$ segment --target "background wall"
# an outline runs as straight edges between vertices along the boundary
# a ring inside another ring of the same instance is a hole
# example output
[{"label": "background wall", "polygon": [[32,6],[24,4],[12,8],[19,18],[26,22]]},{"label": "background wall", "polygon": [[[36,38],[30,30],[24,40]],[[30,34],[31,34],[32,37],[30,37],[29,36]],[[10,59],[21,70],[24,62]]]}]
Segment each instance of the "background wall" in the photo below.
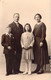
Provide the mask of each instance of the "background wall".
[{"label": "background wall", "polygon": [[[29,23],[31,24],[32,29],[33,29],[36,22],[34,19],[34,15],[37,13],[40,13],[42,16],[42,21],[46,24],[47,30],[47,37],[46,37],[48,45],[49,51],[49,55],[50,53],[50,51],[51,45],[48,44],[51,44],[50,41],[51,43],[51,33],[50,35],[51,29],[51,27],[50,20],[51,22],[50,18],[51,20],[50,11],[51,11],[50,8],[51,3],[50,0],[0,0],[0,41],[1,43],[1,35],[6,32],[6,28],[10,22],[11,23],[13,20],[13,15],[16,11],[17,12],[20,14],[20,21],[19,21],[24,27],[24,24],[28,22]],[[1,65],[0,68],[2,72],[2,69],[6,70],[3,68],[2,67],[5,66],[5,59],[3,53],[3,47],[1,45],[0,43],[0,65]]]}]

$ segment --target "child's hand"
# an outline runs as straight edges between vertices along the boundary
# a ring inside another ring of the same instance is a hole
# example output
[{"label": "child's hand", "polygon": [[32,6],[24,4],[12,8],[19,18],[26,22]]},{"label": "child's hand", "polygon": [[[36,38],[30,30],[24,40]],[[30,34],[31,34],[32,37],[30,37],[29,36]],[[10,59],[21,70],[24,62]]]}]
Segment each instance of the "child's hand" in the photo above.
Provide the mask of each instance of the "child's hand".
[{"label": "child's hand", "polygon": [[31,48],[33,46],[29,45],[28,48]]},{"label": "child's hand", "polygon": [[25,50],[26,49],[30,48],[28,46],[24,46]]}]

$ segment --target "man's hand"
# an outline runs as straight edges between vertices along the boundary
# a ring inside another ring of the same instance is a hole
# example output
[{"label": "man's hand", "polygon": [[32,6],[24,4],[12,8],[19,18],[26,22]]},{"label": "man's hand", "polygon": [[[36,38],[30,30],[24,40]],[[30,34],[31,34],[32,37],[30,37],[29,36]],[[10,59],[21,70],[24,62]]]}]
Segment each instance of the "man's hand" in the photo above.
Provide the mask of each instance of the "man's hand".
[{"label": "man's hand", "polygon": [[40,42],[40,47],[44,46],[43,45],[43,42]]},{"label": "man's hand", "polygon": [[14,53],[16,56],[16,51]]},{"label": "man's hand", "polygon": [[12,47],[8,46],[8,49],[11,50],[11,48]]}]

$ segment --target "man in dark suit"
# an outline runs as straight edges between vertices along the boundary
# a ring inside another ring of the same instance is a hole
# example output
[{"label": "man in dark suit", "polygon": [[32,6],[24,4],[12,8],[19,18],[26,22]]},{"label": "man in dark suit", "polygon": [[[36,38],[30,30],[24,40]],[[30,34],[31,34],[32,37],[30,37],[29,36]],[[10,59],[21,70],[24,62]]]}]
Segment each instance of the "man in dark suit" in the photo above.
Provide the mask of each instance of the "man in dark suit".
[{"label": "man in dark suit", "polygon": [[20,73],[19,69],[20,67],[21,55],[22,51],[20,42],[21,36],[23,32],[23,27],[19,22],[19,13],[15,13],[13,16],[13,20],[14,20],[11,24],[10,23],[8,27],[10,27],[10,29],[9,33],[11,33],[14,37],[14,45],[13,45],[15,53],[14,64],[14,73],[16,74]]}]

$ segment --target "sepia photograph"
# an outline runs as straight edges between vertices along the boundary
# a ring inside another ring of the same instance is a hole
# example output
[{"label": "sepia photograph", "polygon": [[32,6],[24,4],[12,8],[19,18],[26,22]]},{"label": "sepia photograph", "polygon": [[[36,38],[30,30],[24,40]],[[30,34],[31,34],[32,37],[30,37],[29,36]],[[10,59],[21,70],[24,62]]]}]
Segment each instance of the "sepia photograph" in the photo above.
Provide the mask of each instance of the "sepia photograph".
[{"label": "sepia photograph", "polygon": [[51,1],[49,0],[0,0],[0,80],[51,80],[51,9],[50,4],[51,6]]}]

